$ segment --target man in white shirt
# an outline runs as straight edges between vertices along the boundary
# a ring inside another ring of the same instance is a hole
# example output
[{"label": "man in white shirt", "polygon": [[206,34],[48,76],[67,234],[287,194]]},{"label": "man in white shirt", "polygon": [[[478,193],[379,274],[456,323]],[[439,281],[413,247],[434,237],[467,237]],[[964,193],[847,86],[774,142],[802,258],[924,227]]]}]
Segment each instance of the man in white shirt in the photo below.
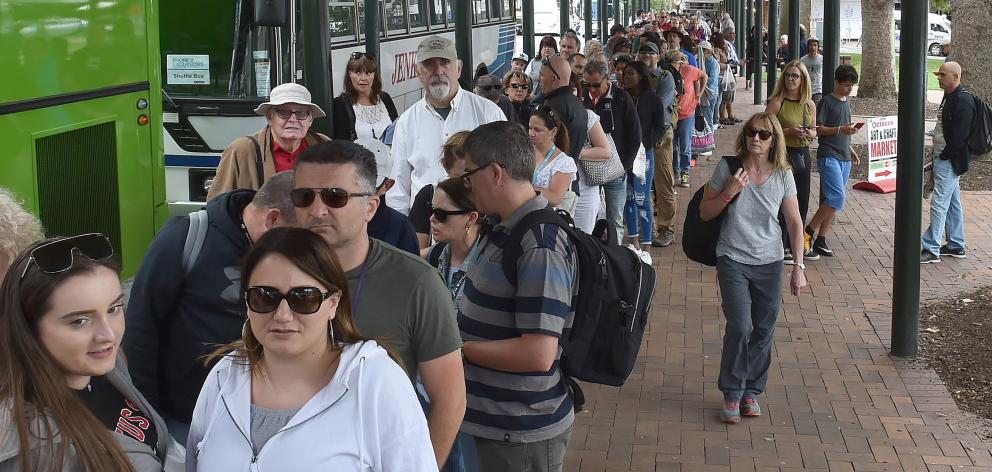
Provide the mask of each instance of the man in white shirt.
[{"label": "man in white shirt", "polygon": [[441,146],[452,134],[465,130],[472,130],[480,125],[496,121],[505,121],[506,117],[502,110],[492,101],[459,88],[458,81],[463,63],[458,60],[454,42],[436,35],[425,37],[419,46],[417,56],[419,76],[425,92],[424,97],[404,112],[396,121],[391,152],[393,163],[392,174],[395,184],[386,195],[387,205],[407,215],[414,197],[425,185],[435,184],[447,176],[440,163]]}]

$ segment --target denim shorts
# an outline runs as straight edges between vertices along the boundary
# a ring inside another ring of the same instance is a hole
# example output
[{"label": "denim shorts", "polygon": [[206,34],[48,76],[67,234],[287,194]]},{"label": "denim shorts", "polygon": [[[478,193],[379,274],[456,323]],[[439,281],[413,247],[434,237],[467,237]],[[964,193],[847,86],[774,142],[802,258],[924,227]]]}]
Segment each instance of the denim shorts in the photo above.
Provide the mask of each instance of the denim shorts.
[{"label": "denim shorts", "polygon": [[821,199],[820,205],[825,204],[838,211],[843,210],[845,199],[846,186],[851,170],[852,161],[843,161],[839,160],[834,157],[820,157],[817,159],[820,175]]}]

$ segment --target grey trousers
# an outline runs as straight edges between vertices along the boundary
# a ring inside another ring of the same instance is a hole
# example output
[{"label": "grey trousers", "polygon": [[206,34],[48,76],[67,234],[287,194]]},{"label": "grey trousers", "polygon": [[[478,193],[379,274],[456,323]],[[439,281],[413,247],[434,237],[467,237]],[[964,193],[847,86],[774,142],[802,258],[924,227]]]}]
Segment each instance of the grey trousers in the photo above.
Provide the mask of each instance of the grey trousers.
[{"label": "grey trousers", "polygon": [[739,402],[744,395],[760,395],[764,390],[767,380],[774,328],[781,305],[782,295],[783,261],[762,265],[745,265],[723,256],[717,259],[717,268],[722,300],[722,307],[727,323],[724,336],[718,385],[727,402]]},{"label": "grey trousers", "polygon": [[564,458],[572,428],[557,436],[546,440],[529,443],[516,443],[475,437],[479,468],[480,472],[559,472],[563,470]]}]

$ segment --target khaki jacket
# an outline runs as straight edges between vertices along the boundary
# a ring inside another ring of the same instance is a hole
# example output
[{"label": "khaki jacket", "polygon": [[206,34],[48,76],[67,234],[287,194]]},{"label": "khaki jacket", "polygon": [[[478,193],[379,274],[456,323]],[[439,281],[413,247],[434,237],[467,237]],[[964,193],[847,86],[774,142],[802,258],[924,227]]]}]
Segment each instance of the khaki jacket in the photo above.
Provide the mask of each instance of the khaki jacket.
[{"label": "khaki jacket", "polygon": [[[238,188],[259,189],[259,179],[256,166],[256,153],[254,143],[247,137],[238,137],[223,152],[213,181],[207,195],[208,201],[216,196]],[[275,174],[275,166],[272,151],[272,142],[271,133],[267,127],[251,135],[258,141],[263,161],[264,181]],[[326,135],[311,131],[304,137],[309,146],[329,139]]]}]

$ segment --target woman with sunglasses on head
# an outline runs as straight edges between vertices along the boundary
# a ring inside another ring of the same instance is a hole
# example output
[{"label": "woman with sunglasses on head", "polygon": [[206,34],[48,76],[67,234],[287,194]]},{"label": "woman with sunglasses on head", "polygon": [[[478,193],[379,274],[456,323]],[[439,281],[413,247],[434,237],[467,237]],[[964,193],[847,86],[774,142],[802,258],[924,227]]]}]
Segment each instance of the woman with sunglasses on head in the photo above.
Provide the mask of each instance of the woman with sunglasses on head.
[{"label": "woman with sunglasses on head", "polygon": [[[761,111],[746,122],[736,141],[736,155],[726,157],[718,163],[705,189],[699,209],[701,220],[708,221],[723,215],[719,240],[716,248],[717,268],[723,311],[726,321],[718,385],[724,396],[724,405],[720,412],[720,420],[733,424],[740,422],[742,416],[753,417],[762,415],[756,398],[764,391],[771,360],[770,354],[774,328],[782,299],[782,231],[779,222],[783,215],[797,255],[790,282],[791,293],[796,297],[807,284],[801,249],[803,228],[799,213],[795,182],[787,160],[783,133],[777,117]],[[730,161],[738,169],[731,173]]]},{"label": "woman with sunglasses on head", "polygon": [[125,327],[119,268],[111,259],[114,252],[108,239],[98,233],[66,238],[52,238],[33,244],[12,262],[0,296],[0,431],[0,470],[7,471],[171,471],[182,467],[182,448],[172,439],[162,419],[133,384],[119,350]]},{"label": "woman with sunglasses on head", "polygon": [[531,94],[532,82],[529,76],[522,72],[513,71],[506,74],[503,79],[503,90],[511,102],[512,108],[517,118],[517,122],[525,125],[529,123],[530,116],[533,110],[531,106]]},{"label": "woman with sunglasses on head", "polygon": [[[436,185],[428,184],[423,187],[415,197],[410,212],[407,217],[415,229],[422,256],[426,254],[432,240],[430,219],[431,215],[431,206],[434,196]],[[441,164],[447,174],[448,178],[458,177],[465,173],[464,168],[464,157],[462,146],[470,131],[460,131],[450,136],[442,146]]]},{"label": "woman with sunglasses on head", "polygon": [[[808,72],[804,64],[799,60],[789,62],[785,67],[766,106],[766,112],[775,115],[781,124],[785,138],[786,153],[796,184],[799,210],[804,226],[808,210],[811,185],[811,162],[809,146],[816,136],[816,105],[812,99],[811,84]],[[787,264],[792,264],[794,255],[791,250],[789,236],[783,225],[783,237],[782,244],[786,251],[784,259]],[[820,255],[811,249],[811,240],[804,244],[804,260],[819,260]]]},{"label": "woman with sunglasses on head", "polygon": [[267,126],[252,135],[236,138],[224,151],[207,195],[208,200],[234,189],[242,188],[257,189],[274,174],[292,169],[299,155],[311,145],[328,140],[327,136],[310,130],[314,120],[325,116],[324,111],[311,101],[311,94],[304,86],[293,83],[284,83],[272,89],[267,102],[260,104],[254,112],[266,118]]},{"label": "woman with sunglasses on head", "polygon": [[405,372],[382,346],[358,334],[353,321],[346,277],[333,251],[320,235],[301,228],[275,228],[256,242],[242,264],[241,289],[248,311],[242,339],[218,350],[215,356],[223,356],[204,383],[195,407],[188,443],[186,471],[253,470],[309,470],[434,471],[438,470],[424,415]]},{"label": "woman with sunglasses on head", "polygon": [[578,172],[575,160],[568,155],[570,143],[566,125],[552,108],[543,106],[536,109],[530,118],[529,127],[529,137],[534,149],[535,165],[532,181],[535,189],[541,192],[552,206],[566,210],[571,214],[575,213],[576,195],[570,190]]},{"label": "woman with sunglasses on head", "polygon": [[366,53],[356,52],[350,56],[343,81],[344,90],[339,96],[333,99],[332,112],[334,123],[333,138],[355,141],[359,139],[381,140],[385,130],[398,116],[397,110],[390,95],[382,90],[382,83],[376,58]]}]

